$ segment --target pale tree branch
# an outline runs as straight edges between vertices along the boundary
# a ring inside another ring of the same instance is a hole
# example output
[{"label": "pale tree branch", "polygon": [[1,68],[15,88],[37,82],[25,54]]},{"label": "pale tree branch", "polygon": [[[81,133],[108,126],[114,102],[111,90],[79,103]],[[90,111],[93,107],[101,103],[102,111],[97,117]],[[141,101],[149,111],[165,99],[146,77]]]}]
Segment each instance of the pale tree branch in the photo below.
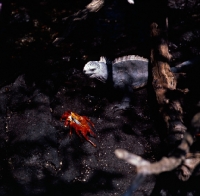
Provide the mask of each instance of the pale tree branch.
[{"label": "pale tree branch", "polygon": [[72,31],[75,28],[76,24],[75,22],[78,21],[85,20],[90,12],[97,12],[102,8],[104,4],[104,0],[91,0],[93,1],[84,8],[86,9],[80,10],[74,14],[68,17],[63,18],[63,21],[67,21],[69,22],[65,31],[61,37],[57,37],[53,42],[53,43],[55,46],[57,45],[67,37]]},{"label": "pale tree branch", "polygon": [[[198,156],[196,157],[196,161],[190,161],[192,160],[188,161],[188,164],[187,163],[186,158],[189,158],[188,155],[190,148],[190,147],[193,143],[193,138],[189,133],[185,133],[183,138],[180,144],[171,154],[171,156],[167,157],[163,157],[160,161],[153,163],[150,162],[137,155],[130,153],[127,151],[123,149],[116,149],[115,151],[115,155],[120,159],[122,159],[127,162],[135,166],[136,166],[137,173],[136,177],[129,188],[127,190],[124,196],[130,196],[140,185],[143,181],[147,175],[159,174],[165,172],[171,171],[175,169],[183,163],[187,164],[191,165],[191,168],[195,165],[199,164],[200,160]],[[179,173],[181,177],[181,175],[182,169]]]},{"label": "pale tree branch", "polygon": [[86,6],[86,9],[90,12],[96,12],[100,10],[104,3],[104,0],[92,0],[92,2]]},{"label": "pale tree branch", "polygon": [[[92,2],[87,5],[84,9],[80,10],[74,14],[68,17],[66,17],[61,20],[66,21],[68,21],[69,22],[67,27],[65,31],[61,37],[57,37],[53,42],[53,45],[57,46],[62,41],[70,34],[75,27],[76,25],[75,21],[79,21],[87,19],[89,13],[93,13],[97,12],[103,7],[105,0],[92,0]],[[134,4],[134,0],[127,0],[129,4]]]},{"label": "pale tree branch", "polygon": [[137,189],[141,184],[144,180],[147,175],[158,175],[164,172],[176,171],[175,172],[180,181],[187,181],[191,176],[195,174],[194,172],[196,168],[200,165],[200,153],[198,152],[191,153],[190,150],[191,145],[195,142],[192,135],[199,137],[200,127],[200,112],[197,112],[193,117],[191,124],[190,130],[193,134],[186,132],[181,142],[168,157],[164,157],[159,161],[152,163],[148,161],[137,155],[131,153],[123,149],[115,149],[115,153],[118,158],[123,160],[135,166],[136,168],[137,174],[131,185],[127,190],[123,196],[131,196]]},{"label": "pale tree branch", "polygon": [[178,178],[182,181],[187,181],[192,175],[195,169],[200,163],[200,153],[188,153],[184,161],[176,170],[176,174]]},{"label": "pale tree branch", "polygon": [[184,137],[177,149],[175,150],[174,151],[170,157],[164,157],[159,161],[154,163],[150,163],[150,162],[137,155],[130,153],[127,151],[123,149],[117,149],[115,152],[116,156],[120,159],[122,159],[131,164],[135,166],[136,166],[137,170],[138,173],[146,175],[159,174],[163,172],[171,171],[172,170],[178,167],[185,159],[186,155],[189,151],[190,147],[193,142],[193,138],[192,137],[189,133],[185,133]]}]

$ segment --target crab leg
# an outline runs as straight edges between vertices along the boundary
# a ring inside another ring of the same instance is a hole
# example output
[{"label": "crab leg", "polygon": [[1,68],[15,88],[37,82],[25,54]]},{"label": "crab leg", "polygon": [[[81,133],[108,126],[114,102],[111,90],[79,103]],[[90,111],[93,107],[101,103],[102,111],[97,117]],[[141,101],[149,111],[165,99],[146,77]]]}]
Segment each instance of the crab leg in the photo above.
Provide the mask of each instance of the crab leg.
[{"label": "crab leg", "polygon": [[89,129],[88,127],[76,124],[75,122],[71,122],[70,125],[71,126],[70,129],[70,131],[73,127],[76,133],[79,137],[83,136],[85,139],[95,147],[96,147],[96,144],[94,143],[88,138],[87,133],[89,132],[92,136],[96,136],[94,132]]},{"label": "crab leg", "polygon": [[85,118],[86,121],[90,123],[93,128],[94,126],[93,122],[88,118],[89,117],[84,116],[82,117]]},{"label": "crab leg", "polygon": [[[88,132],[83,131],[83,133],[82,134],[85,139],[95,147],[96,147],[96,144],[94,143],[88,138],[87,133]],[[93,131],[92,134],[94,134]],[[85,127],[84,128],[85,130]],[[91,133],[91,132],[90,131],[90,133]]]},{"label": "crab leg", "polygon": [[89,132],[91,136],[96,137],[96,134],[90,129],[88,129],[88,133]]},{"label": "crab leg", "polygon": [[73,128],[74,127],[70,126],[70,122],[69,124],[70,132],[69,134],[71,137]]}]

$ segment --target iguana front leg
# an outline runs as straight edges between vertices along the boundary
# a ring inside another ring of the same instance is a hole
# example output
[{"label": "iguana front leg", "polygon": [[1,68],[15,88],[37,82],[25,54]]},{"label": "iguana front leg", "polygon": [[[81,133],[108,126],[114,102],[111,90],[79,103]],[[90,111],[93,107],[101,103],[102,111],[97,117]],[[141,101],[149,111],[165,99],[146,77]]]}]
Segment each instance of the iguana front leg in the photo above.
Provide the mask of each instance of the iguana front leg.
[{"label": "iguana front leg", "polygon": [[131,104],[133,94],[133,90],[131,89],[123,89],[125,90],[121,93],[123,93],[123,97],[121,102],[118,104],[117,104],[113,107],[111,108],[115,111],[114,112],[120,111],[118,110],[122,110],[124,111],[132,109],[133,107]]},{"label": "iguana front leg", "polygon": [[116,112],[120,110],[124,111],[132,109],[133,107],[131,104],[131,100],[130,96],[125,95],[120,103],[115,105],[116,106],[112,107],[112,111],[113,109],[115,113]]}]

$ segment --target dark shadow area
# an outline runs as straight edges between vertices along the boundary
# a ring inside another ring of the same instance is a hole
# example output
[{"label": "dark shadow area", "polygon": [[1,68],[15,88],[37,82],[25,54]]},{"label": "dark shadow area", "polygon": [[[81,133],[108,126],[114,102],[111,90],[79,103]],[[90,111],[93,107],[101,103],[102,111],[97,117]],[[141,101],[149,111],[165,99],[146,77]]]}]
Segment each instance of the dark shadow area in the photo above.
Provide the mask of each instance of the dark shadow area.
[{"label": "dark shadow area", "polygon": [[200,192],[198,184],[196,183],[199,179],[199,177],[193,177],[189,180],[186,182],[180,182],[173,173],[165,173],[161,175],[157,178],[157,182],[155,187],[151,194],[153,196],[167,195],[176,196],[174,195],[181,196],[192,195],[196,196],[199,195]]}]

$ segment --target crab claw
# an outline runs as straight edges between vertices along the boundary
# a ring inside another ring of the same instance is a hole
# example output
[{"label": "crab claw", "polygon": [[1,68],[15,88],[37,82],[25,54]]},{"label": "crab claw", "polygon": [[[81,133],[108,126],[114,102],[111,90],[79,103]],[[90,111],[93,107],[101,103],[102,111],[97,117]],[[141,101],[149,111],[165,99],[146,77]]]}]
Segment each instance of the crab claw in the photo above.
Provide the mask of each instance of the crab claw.
[{"label": "crab claw", "polygon": [[60,121],[65,120],[64,125],[66,127],[68,127],[70,122],[71,114],[71,113],[72,112],[68,111],[66,112],[61,116]]},{"label": "crab claw", "polygon": [[61,116],[60,121],[64,120],[65,119],[66,120],[71,114],[71,112],[69,111],[65,111],[67,112],[63,112],[65,113]]}]

